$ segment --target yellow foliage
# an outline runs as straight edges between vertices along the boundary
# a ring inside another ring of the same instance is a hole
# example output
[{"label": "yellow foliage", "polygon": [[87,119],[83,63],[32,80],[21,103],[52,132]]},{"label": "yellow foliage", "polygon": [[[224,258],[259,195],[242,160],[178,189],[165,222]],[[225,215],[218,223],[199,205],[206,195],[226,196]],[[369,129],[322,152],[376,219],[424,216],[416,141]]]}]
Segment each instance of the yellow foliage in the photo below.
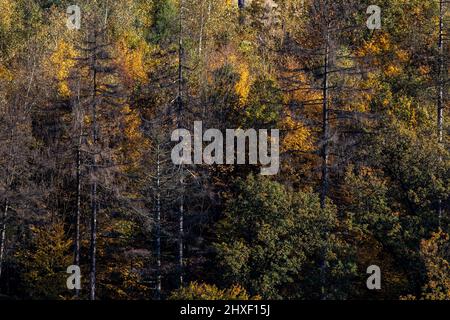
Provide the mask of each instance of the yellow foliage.
[{"label": "yellow foliage", "polygon": [[16,7],[15,1],[11,0],[0,0],[0,29],[9,30],[14,22],[14,21],[15,5]]},{"label": "yellow foliage", "polygon": [[312,140],[310,131],[301,123],[294,120],[292,117],[288,116],[282,120],[281,126],[287,133],[282,142],[282,151],[307,151],[313,148]]},{"label": "yellow foliage", "polygon": [[239,78],[234,87],[236,94],[238,95],[240,104],[242,105],[246,103],[254,80],[251,74],[251,68],[248,62],[241,56],[236,54],[233,49],[229,47],[227,50],[226,55],[219,55],[213,58],[209,62],[209,69],[214,70],[218,69],[228,64],[232,66],[239,76]]},{"label": "yellow foliage", "polygon": [[428,300],[450,300],[450,264],[448,259],[449,249],[448,245],[450,236],[441,230],[432,235],[431,239],[422,241],[421,246],[421,250],[427,270],[428,282],[424,289],[423,299]]},{"label": "yellow foliage", "polygon": [[385,76],[391,77],[398,76],[402,72],[401,63],[407,63],[410,59],[410,54],[408,51],[401,49],[396,45],[392,43],[388,35],[384,33],[380,33],[375,36],[369,41],[364,44],[357,52],[357,56],[374,56],[374,65],[380,65],[384,58],[389,56],[388,52],[395,55],[397,59],[395,59],[396,63],[394,63],[391,61],[386,61],[386,66],[384,72]]},{"label": "yellow foliage", "polygon": [[71,69],[75,66],[75,62],[74,58],[78,55],[75,49],[71,44],[69,44],[64,41],[60,41],[57,45],[56,49],[49,59],[48,68],[51,75],[55,75],[58,82],[58,92],[60,96],[64,97],[68,97],[71,93],[67,80],[70,74]]},{"label": "yellow foliage", "polygon": [[358,51],[358,56],[363,56],[378,55],[383,51],[388,49],[389,47],[389,41],[386,34],[382,33],[375,36],[369,41],[364,44]]},{"label": "yellow foliage", "polygon": [[418,69],[420,74],[424,76],[428,76],[430,73],[431,72],[431,68],[429,66],[425,66],[423,65],[418,68],[420,69]]},{"label": "yellow foliage", "polygon": [[148,80],[148,72],[151,67],[151,64],[148,58],[149,54],[151,50],[148,44],[144,41],[138,40],[136,46],[130,46],[127,41],[125,36],[116,44],[118,56],[117,58],[119,67],[125,77],[125,81],[133,83],[134,82],[143,83]]},{"label": "yellow foliage", "polygon": [[401,71],[401,68],[398,66],[393,64],[389,64],[391,65],[388,65],[386,70],[385,71],[385,75],[390,77],[399,75]]},{"label": "yellow foliage", "polygon": [[49,299],[64,298],[60,295],[67,292],[65,285],[66,273],[66,268],[72,264],[72,254],[70,249],[72,245],[72,241],[66,236],[63,223],[59,221],[55,221],[49,225],[38,227],[30,227],[33,235],[31,248],[25,248],[21,250],[16,254],[24,269],[24,277],[27,281],[26,282],[36,297],[43,297]]},{"label": "yellow foliage", "polygon": [[[361,92],[359,102],[358,99],[355,103],[355,110],[362,112],[367,112],[369,108],[371,102],[376,96],[372,92],[382,91],[382,86],[379,81],[378,77],[372,72],[367,73],[367,79],[361,83],[361,88],[367,90]],[[391,102],[387,99],[386,103],[388,104]]]},{"label": "yellow foliage", "polygon": [[[433,233],[430,239],[422,240],[421,245],[421,255],[424,261],[427,272],[428,283],[424,286],[422,294],[420,298],[422,300],[450,300],[450,264],[449,257],[450,251],[449,242],[450,236],[441,230],[437,232]],[[401,297],[402,300],[416,300],[419,298],[412,295],[409,295]]]},{"label": "yellow foliage", "polygon": [[410,55],[406,50],[402,50],[400,49],[396,51],[396,55],[398,59],[402,62],[406,62],[410,59]]},{"label": "yellow foliage", "polygon": [[234,285],[230,288],[222,290],[213,285],[203,283],[191,282],[188,286],[177,290],[172,293],[169,299],[172,300],[258,300],[262,299],[258,296],[251,297],[243,287],[239,285]]},{"label": "yellow foliage", "polygon": [[132,110],[127,104],[121,111],[122,115],[123,133],[125,138],[118,150],[119,157],[123,160],[119,162],[126,163],[126,169],[130,169],[139,161],[141,154],[142,150],[148,147],[148,140],[145,138],[140,129],[141,124],[141,120],[139,114],[136,110]]},{"label": "yellow foliage", "polygon": [[[290,100],[303,101],[309,101],[322,99],[322,94],[320,91],[309,89],[311,90],[305,89],[309,86],[305,84],[310,82],[305,73],[300,72],[289,72],[289,71],[282,74],[282,76],[288,78],[292,78],[297,84],[298,82],[298,87],[303,88],[300,90],[294,90],[288,93],[284,97],[284,102],[287,104]],[[285,62],[285,64],[288,70],[293,70],[298,69],[303,67],[298,61],[295,57],[288,57]]]},{"label": "yellow foliage", "polygon": [[240,77],[239,80],[236,84],[235,89],[240,99],[240,103],[245,104],[248,98],[252,81],[250,75],[249,69],[247,65],[245,64],[241,64],[237,66]]},{"label": "yellow foliage", "polygon": [[4,66],[0,64],[0,80],[12,81],[13,80],[13,76],[11,72]]},{"label": "yellow foliage", "polygon": [[139,128],[141,124],[141,121],[136,111],[131,110],[131,108],[127,105],[123,108],[122,112],[125,116],[125,122],[126,126],[125,130],[125,134],[129,140],[141,139],[142,135],[142,134]]}]

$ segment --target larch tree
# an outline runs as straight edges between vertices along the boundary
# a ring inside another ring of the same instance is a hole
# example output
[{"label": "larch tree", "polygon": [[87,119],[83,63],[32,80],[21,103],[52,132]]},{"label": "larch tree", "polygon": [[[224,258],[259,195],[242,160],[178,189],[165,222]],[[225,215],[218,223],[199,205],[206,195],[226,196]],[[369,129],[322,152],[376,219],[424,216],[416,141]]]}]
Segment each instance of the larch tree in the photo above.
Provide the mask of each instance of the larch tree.
[{"label": "larch tree", "polygon": [[[110,171],[116,168],[112,150],[117,142],[114,131],[115,123],[110,121],[118,117],[121,110],[119,88],[115,67],[111,62],[111,44],[108,37],[106,8],[99,7],[97,12],[93,11],[85,14],[85,29],[84,38],[76,49],[80,52],[80,56],[76,58],[77,64],[75,71],[81,76],[75,83],[81,86],[80,91],[79,112],[86,117],[82,120],[88,123],[89,132],[87,128],[84,133],[79,135],[79,139],[83,139],[83,144],[79,151],[87,155],[86,165],[89,170],[90,194],[90,247],[89,251],[90,273],[89,296],[91,300],[96,300],[97,249],[98,217],[101,206],[100,188],[105,188],[109,182]],[[77,177],[79,171],[77,158]]]}]

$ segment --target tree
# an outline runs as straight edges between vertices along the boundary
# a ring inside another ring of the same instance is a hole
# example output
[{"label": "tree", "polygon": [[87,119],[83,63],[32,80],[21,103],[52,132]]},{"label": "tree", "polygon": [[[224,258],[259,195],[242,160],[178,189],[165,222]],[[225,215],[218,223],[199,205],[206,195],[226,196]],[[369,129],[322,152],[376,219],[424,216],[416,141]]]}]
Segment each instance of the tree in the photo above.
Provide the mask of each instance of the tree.
[{"label": "tree", "polygon": [[[446,6],[445,4],[449,2],[444,0],[439,0],[439,22],[438,45],[438,86],[437,93],[438,91],[437,106],[437,115],[438,137],[439,144],[443,144],[444,140],[444,116],[445,96],[447,80],[446,77],[448,72],[448,68],[446,68],[446,55],[444,54],[445,42],[446,38],[445,37],[444,20],[446,16]],[[442,203],[442,199],[438,199],[438,216],[441,221],[443,213]]]},{"label": "tree", "polygon": [[[418,299],[445,299],[447,291],[449,174],[446,115],[448,83],[448,1],[380,0],[382,27],[373,31],[366,26],[370,1],[326,0],[121,0],[79,0],[82,22],[78,31],[66,27],[68,0],[0,0],[0,250],[0,285],[2,295],[21,298],[132,299],[246,299],[260,297],[270,299],[395,299],[407,293]],[[280,129],[280,172],[271,178],[253,175],[260,169],[256,165],[173,164],[171,133],[180,127],[192,131],[192,123],[202,120],[203,128],[228,129]],[[74,263],[82,269],[82,290],[65,290],[66,267]],[[378,265],[383,271],[382,290],[367,290],[367,266]]]},{"label": "tree", "polygon": [[238,285],[234,285],[227,289],[221,290],[214,285],[209,285],[204,283],[191,282],[189,285],[183,288],[173,291],[169,299],[174,300],[257,300],[261,299],[257,296],[251,298],[245,289]]},{"label": "tree", "polygon": [[[263,298],[274,299],[283,299],[303,298],[307,293],[312,294],[315,298],[319,297],[317,288],[320,284],[307,277],[311,277],[317,280],[317,267],[315,263],[326,247],[326,264],[338,274],[338,266],[345,261],[339,261],[343,252],[337,253],[344,247],[336,232],[326,237],[324,230],[331,230],[337,226],[336,213],[331,205],[325,210],[320,208],[320,201],[316,194],[305,192],[293,192],[281,185],[268,179],[250,175],[246,180],[241,180],[237,183],[235,195],[230,195],[226,205],[226,217],[218,224],[218,237],[214,246],[217,251],[217,262],[225,271],[224,277],[225,283],[238,282],[248,289],[251,294],[260,294]],[[339,288],[335,293],[329,292],[330,297],[334,294],[339,295]],[[347,272],[351,272],[351,264],[349,264]],[[313,288],[308,288],[312,284]]]},{"label": "tree", "polygon": [[428,282],[425,287],[423,297],[428,300],[446,300],[450,299],[450,279],[449,250],[448,246],[449,236],[440,230],[438,232],[433,234],[431,239],[422,241],[421,246],[421,252],[424,259],[427,270],[427,274]]},{"label": "tree", "polygon": [[24,285],[28,287],[28,295],[34,299],[63,299],[67,297],[65,285],[67,277],[66,269],[71,263],[71,259],[70,248],[72,244],[70,239],[68,239],[65,233],[64,226],[61,222],[56,220],[50,226],[40,227],[32,227],[32,231],[30,247],[23,247],[18,253],[18,258],[25,271],[23,275],[25,281]]},{"label": "tree", "polygon": [[425,300],[450,300],[449,250],[448,246],[449,236],[441,230],[436,231],[438,232],[433,233],[430,239],[422,240],[421,245],[421,256],[425,264],[427,281],[422,290],[422,293],[417,297],[413,295],[404,296],[403,299],[408,300],[414,300],[418,299]]},{"label": "tree", "polygon": [[78,60],[77,72],[81,75],[81,103],[85,111],[81,114],[89,114],[88,122],[90,127],[90,134],[83,142],[83,152],[89,153],[89,174],[91,191],[90,246],[90,299],[94,301],[96,296],[97,250],[97,223],[100,206],[100,200],[98,195],[99,183],[103,182],[103,187],[107,181],[103,180],[108,175],[104,169],[113,169],[115,165],[112,155],[111,150],[116,143],[111,124],[107,124],[108,119],[119,113],[121,107],[118,103],[118,83],[113,81],[116,70],[110,63],[110,45],[107,41],[107,32],[104,17],[93,11],[86,19],[87,29],[85,38],[78,49],[82,53]]}]

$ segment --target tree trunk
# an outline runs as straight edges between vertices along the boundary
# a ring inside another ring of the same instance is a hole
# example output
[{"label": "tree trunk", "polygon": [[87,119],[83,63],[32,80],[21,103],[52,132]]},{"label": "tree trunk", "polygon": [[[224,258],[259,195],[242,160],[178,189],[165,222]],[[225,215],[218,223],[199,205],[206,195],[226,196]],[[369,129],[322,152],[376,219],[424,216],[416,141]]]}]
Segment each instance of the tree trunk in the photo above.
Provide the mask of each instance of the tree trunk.
[{"label": "tree trunk", "polygon": [[[74,265],[80,266],[80,229],[81,207],[81,147],[82,133],[81,131],[77,147],[76,166],[76,175],[77,191],[75,224],[75,246],[74,261]],[[79,297],[79,289],[76,289],[76,296]]]},{"label": "tree trunk", "polygon": [[[93,71],[92,103],[92,127],[93,149],[94,155],[93,153],[92,173],[91,180],[92,178],[91,193],[91,225],[90,236],[91,240],[90,247],[90,258],[91,262],[90,271],[90,299],[95,301],[96,287],[96,255],[97,233],[97,213],[98,209],[97,196],[97,147],[98,138],[97,125],[97,91],[96,48],[94,48],[92,57]],[[94,46],[97,46],[97,37],[94,32]]]},{"label": "tree trunk", "polygon": [[[178,69],[178,95],[177,126],[179,129],[182,125],[182,121],[181,117],[183,112],[183,79],[183,59],[184,55],[183,36],[183,12],[184,4],[183,0],[180,0],[179,17],[179,26]],[[183,249],[184,227],[184,171],[183,164],[181,164],[180,173],[181,176],[180,181],[180,188],[181,190],[179,208],[178,231],[178,259],[177,263],[178,273],[179,287],[181,288],[183,285],[183,258],[184,254]]]},{"label": "tree trunk", "polygon": [[184,1],[180,0],[179,17],[179,24],[178,47],[178,81],[177,104],[177,126],[179,127],[181,124],[180,118],[183,110],[183,57],[184,53],[183,36],[183,28],[182,24],[183,14],[183,2]]},{"label": "tree trunk", "polygon": [[178,267],[179,283],[179,287],[183,287],[183,263],[184,253],[183,248],[184,242],[183,244],[184,232],[184,177],[182,176],[180,180],[182,191],[180,198],[179,215],[179,225],[178,248]]},{"label": "tree trunk", "polygon": [[[444,0],[440,0],[439,9],[439,35],[438,50],[439,54],[438,79],[438,91],[437,116],[438,136],[438,140],[439,144],[443,144],[444,120],[444,57],[444,30],[443,32],[444,24]],[[443,211],[442,208],[442,199],[438,199],[438,214],[439,224],[441,223]]]},{"label": "tree trunk", "polygon": [[157,180],[156,203],[156,215],[155,219],[156,227],[156,262],[157,266],[156,293],[157,299],[160,300],[161,298],[161,292],[162,288],[161,279],[161,209],[160,186],[160,177],[161,173],[160,154],[160,146],[158,143],[157,152]]},{"label": "tree trunk", "polygon": [[328,194],[329,182],[329,170],[328,166],[329,156],[329,115],[328,102],[329,98],[328,91],[329,53],[328,35],[327,33],[326,38],[324,61],[324,75],[322,91],[323,93],[323,118],[322,123],[323,145],[321,155],[322,153],[322,177],[321,196],[320,201],[322,210],[326,205],[326,198]]},{"label": "tree trunk", "polygon": [[93,182],[91,189],[91,194],[92,200],[91,207],[92,212],[91,215],[91,232],[90,237],[91,235],[90,252],[91,263],[90,270],[90,300],[95,300],[96,288],[96,249],[97,233],[96,235],[97,227],[97,198],[96,200],[97,192],[97,182]]},{"label": "tree trunk", "polygon": [[[80,266],[80,236],[81,202],[81,152],[83,133],[83,118],[81,114],[75,114],[75,118],[79,123],[80,127],[77,146],[76,161],[76,182],[77,186],[76,203],[75,228],[75,236],[74,261],[74,265]],[[81,107],[80,102],[80,93],[81,85],[80,87],[81,78],[78,84],[78,88],[77,103],[79,108]],[[80,290],[76,288],[76,296],[79,296]],[[81,110],[78,111],[81,112]]]},{"label": "tree trunk", "polygon": [[1,279],[5,254],[6,246],[5,241],[6,243],[6,228],[7,224],[8,206],[8,202],[6,199],[3,214],[1,221],[0,230],[0,279]]},{"label": "tree trunk", "polygon": [[[329,102],[329,79],[328,77],[330,58],[329,32],[327,24],[326,28],[325,41],[324,64],[323,69],[324,69],[322,93],[323,93],[323,116],[322,129],[323,133],[322,162],[322,182],[320,200],[320,205],[322,210],[326,208],[326,200],[328,196],[329,184],[329,138],[330,134],[329,121],[329,110],[328,106]],[[326,282],[326,256],[327,252],[328,230],[324,230],[324,244],[320,269],[321,289],[321,299],[326,300],[326,292],[325,288]],[[325,4],[325,10],[327,10],[327,1]]]}]

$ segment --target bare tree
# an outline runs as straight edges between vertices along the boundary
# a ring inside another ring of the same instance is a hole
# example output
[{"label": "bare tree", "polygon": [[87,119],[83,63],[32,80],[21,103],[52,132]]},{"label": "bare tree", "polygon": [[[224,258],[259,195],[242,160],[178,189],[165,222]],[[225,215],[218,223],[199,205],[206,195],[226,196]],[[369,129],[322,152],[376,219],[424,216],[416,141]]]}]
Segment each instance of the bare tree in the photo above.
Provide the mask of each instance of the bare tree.
[{"label": "bare tree", "polygon": [[[116,74],[116,70],[112,65],[108,50],[110,46],[107,39],[107,31],[104,18],[93,12],[86,19],[86,37],[78,48],[82,55],[76,59],[78,61],[77,72],[84,75],[87,71],[87,76],[81,79],[81,104],[84,111],[80,114],[89,114],[90,133],[84,138],[83,125],[79,126],[77,154],[77,190],[81,187],[80,183],[81,165],[80,161],[82,152],[88,155],[89,160],[87,164],[89,170],[91,207],[90,224],[90,247],[89,251],[90,263],[90,277],[89,294],[91,301],[96,299],[96,280],[97,264],[96,260],[97,252],[97,234],[98,214],[100,209],[99,188],[102,177],[108,169],[114,168],[114,164],[108,155],[110,142],[106,132],[111,131],[107,127],[111,125],[106,119],[113,116],[119,109],[119,103],[118,84],[110,81]],[[77,225],[79,225],[79,214],[80,206],[77,206]],[[77,192],[77,202],[80,201],[78,190]],[[77,235],[78,241],[81,236]]]}]

